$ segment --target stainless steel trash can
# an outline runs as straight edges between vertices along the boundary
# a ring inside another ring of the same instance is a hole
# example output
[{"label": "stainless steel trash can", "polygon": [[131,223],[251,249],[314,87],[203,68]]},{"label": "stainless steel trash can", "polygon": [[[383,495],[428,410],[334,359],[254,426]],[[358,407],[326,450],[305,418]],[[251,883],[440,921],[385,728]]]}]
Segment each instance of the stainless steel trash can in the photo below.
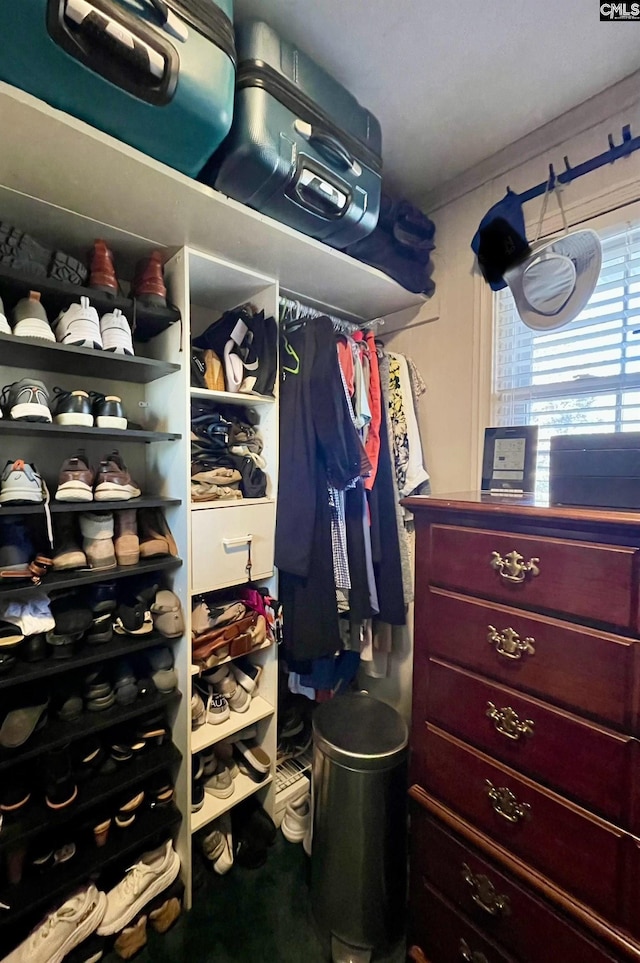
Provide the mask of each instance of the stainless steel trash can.
[{"label": "stainless steel trash can", "polygon": [[407,774],[406,769],[408,734],[404,721],[393,708],[367,695],[358,693],[341,696],[319,706],[313,718],[314,755],[313,764],[313,788],[314,810],[312,843],[311,892],[313,913],[321,930],[331,935],[334,962],[371,959],[372,951],[387,949],[402,938],[405,915],[406,879]]}]

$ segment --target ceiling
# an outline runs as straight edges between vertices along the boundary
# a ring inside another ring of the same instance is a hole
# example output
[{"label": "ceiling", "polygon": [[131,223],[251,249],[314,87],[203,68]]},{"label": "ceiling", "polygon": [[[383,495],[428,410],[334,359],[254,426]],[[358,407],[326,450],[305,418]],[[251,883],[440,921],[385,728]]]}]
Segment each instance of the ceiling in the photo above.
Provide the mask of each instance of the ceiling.
[{"label": "ceiling", "polygon": [[383,133],[383,153],[388,186],[417,201],[434,188],[633,72],[639,67],[637,26],[630,23],[599,22],[599,0],[489,0],[459,0],[455,3],[432,0],[235,0],[236,20],[252,17],[266,20],[345,84],[380,120]]}]

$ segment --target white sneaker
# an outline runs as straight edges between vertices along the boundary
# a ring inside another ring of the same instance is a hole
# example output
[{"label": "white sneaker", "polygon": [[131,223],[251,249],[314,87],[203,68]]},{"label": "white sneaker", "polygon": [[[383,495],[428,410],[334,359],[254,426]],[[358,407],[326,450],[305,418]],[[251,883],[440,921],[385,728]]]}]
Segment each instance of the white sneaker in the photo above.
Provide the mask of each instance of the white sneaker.
[{"label": "white sneaker", "polygon": [[2,961],[6,963],[61,963],[68,954],[94,932],[103,918],[107,905],[107,897],[91,883],[78,891],[58,909],[46,916],[21,945]]},{"label": "white sneaker", "polygon": [[103,350],[121,354],[133,355],[132,332],[128,321],[121,310],[117,309],[104,315],[100,320],[100,330],[102,338]]},{"label": "white sneaker", "polygon": [[205,792],[222,799],[229,798],[233,793],[235,788],[230,771],[223,763],[218,762],[216,770],[213,774],[207,778],[204,784]]},{"label": "white sneaker", "polygon": [[60,313],[54,323],[55,338],[59,342],[65,344],[98,349],[102,349],[102,342],[99,319],[96,309],[91,306],[88,296],[81,296],[80,303],[73,303],[67,310]]},{"label": "white sneaker", "polygon": [[172,845],[170,840],[157,849],[144,854],[139,861],[129,870],[125,876],[107,895],[107,910],[97,931],[100,936],[112,935],[127,926],[149,901],[155,898],[175,880],[180,870],[180,860]]},{"label": "white sneaker", "polygon": [[4,312],[4,308],[3,303],[0,297],[0,333],[9,335],[12,333],[11,328]]},{"label": "white sneaker", "polygon": [[306,792],[304,796],[293,800],[287,805],[282,822],[281,827],[283,834],[288,841],[294,843],[299,843],[303,841],[308,832],[311,820],[310,792]]},{"label": "white sneaker", "polygon": [[217,821],[220,831],[224,837],[224,849],[219,857],[214,861],[213,866],[214,871],[219,875],[225,875],[232,867],[234,862],[233,849],[233,840],[230,813],[225,813]]},{"label": "white sneaker", "polygon": [[198,693],[194,692],[191,699],[191,721],[192,731],[206,723],[206,713],[205,706],[202,699]]}]

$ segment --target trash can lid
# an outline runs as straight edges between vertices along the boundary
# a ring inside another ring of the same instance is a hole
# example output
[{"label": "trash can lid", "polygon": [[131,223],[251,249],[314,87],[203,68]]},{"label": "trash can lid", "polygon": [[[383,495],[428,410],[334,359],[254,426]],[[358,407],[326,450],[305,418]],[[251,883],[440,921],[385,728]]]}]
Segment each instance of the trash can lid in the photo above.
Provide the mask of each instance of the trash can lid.
[{"label": "trash can lid", "polygon": [[314,745],[330,757],[353,769],[370,770],[387,768],[397,762],[405,755],[408,738],[407,726],[397,711],[390,706],[364,693],[349,693],[322,704],[316,710],[313,717]]}]

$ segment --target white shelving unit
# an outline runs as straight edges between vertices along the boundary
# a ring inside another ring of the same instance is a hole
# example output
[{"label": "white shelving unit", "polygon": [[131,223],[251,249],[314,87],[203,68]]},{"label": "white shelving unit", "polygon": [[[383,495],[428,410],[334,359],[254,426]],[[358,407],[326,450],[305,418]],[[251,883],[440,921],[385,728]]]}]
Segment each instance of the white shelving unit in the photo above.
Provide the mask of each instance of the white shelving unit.
[{"label": "white shelving unit", "polygon": [[[268,480],[267,497],[205,503],[189,503],[186,549],[188,564],[188,590],[191,597],[225,589],[230,590],[246,582],[248,549],[251,545],[252,579],[275,586],[273,561],[278,467],[278,398],[191,388],[189,365],[184,365],[183,376],[187,417],[192,399],[254,408],[258,413]],[[187,813],[191,834],[204,827],[243,799],[255,792],[270,816],[274,813],[275,796],[272,788],[277,750],[276,712],[277,708],[277,647],[271,644],[254,651],[249,657],[263,665],[259,693],[246,713],[232,713],[229,721],[220,725],[207,724],[190,734],[186,774]],[[278,284],[275,279],[238,266],[218,257],[186,247],[175,254],[166,265],[165,272],[174,300],[182,315],[182,356],[190,359],[190,342],[226,311],[249,301],[268,316],[278,317]],[[258,740],[273,762],[269,779],[259,784],[241,774],[234,781],[234,792],[226,801],[207,795],[202,810],[192,814],[190,797],[193,754],[253,724],[257,724]],[[185,451],[185,472],[189,473],[190,453],[188,445]],[[190,425],[187,420],[185,431],[188,439]],[[189,621],[187,635],[192,635]]]},{"label": "white shelving unit", "polygon": [[110,231],[108,239],[123,253],[131,249],[131,238],[138,235],[161,247],[176,249],[186,244],[196,250],[214,252],[229,261],[278,280],[284,292],[314,300],[341,313],[370,320],[422,304],[425,298],[408,292],[383,273],[267,217],[179,173],[119,141],[9,85],[0,82],[0,117],[4,131],[11,131],[11,137],[0,138],[0,208],[5,219],[19,216],[25,194],[41,201],[28,223],[23,220],[25,229],[57,233],[69,244],[76,237],[84,244],[84,232],[72,211]]},{"label": "white shelving unit", "polygon": [[215,725],[205,723],[204,725],[193,731],[191,741],[191,749],[192,753],[200,752],[254,724],[274,714],[274,706],[263,697],[257,694],[251,701],[249,709],[244,713],[232,712],[230,719],[223,723]]},{"label": "white shelving unit", "polygon": [[[116,253],[119,278],[131,279],[136,260],[156,246],[167,251],[166,277],[172,301],[182,310],[182,320],[136,351],[138,355],[178,365],[175,372],[150,384],[116,383],[133,421],[139,404],[149,405],[141,414],[153,413],[155,429],[181,434],[176,441],[126,446],[129,469],[150,491],[181,501],[166,510],[184,564],[171,575],[172,585],[182,601],[187,624],[185,636],[174,648],[182,698],[173,717],[173,740],[183,756],[176,783],[176,801],[184,817],[176,840],[187,890],[187,906],[191,904],[191,834],[254,792],[269,812],[274,813],[277,706],[277,647],[267,646],[251,655],[264,665],[259,694],[252,707],[261,743],[274,762],[268,781],[259,785],[240,774],[234,794],[226,800],[207,799],[202,810],[191,817],[191,758],[204,739],[209,746],[230,730],[191,734],[189,697],[192,681],[190,612],[193,593],[231,586],[244,580],[243,549],[225,554],[221,540],[252,536],[253,575],[273,586],[273,536],[278,470],[278,400],[204,391],[190,388],[189,339],[226,310],[249,300],[277,318],[279,291],[351,318],[368,320],[422,305],[424,298],[409,293],[384,274],[264,216],[184,176],[111,137],[6,84],[0,82],[0,126],[11,135],[0,137],[0,218],[38,237],[42,242],[84,259],[95,237],[103,238]],[[191,398],[208,398],[229,404],[249,404],[259,411],[270,480],[265,500],[190,506],[190,469],[189,426]],[[7,456],[43,459],[49,445],[59,462],[65,454],[54,440],[30,441],[28,447],[7,446]],[[98,390],[113,389],[108,364],[91,385]],[[78,387],[74,373],[54,378],[63,387]],[[251,717],[236,719],[241,729]]]}]

